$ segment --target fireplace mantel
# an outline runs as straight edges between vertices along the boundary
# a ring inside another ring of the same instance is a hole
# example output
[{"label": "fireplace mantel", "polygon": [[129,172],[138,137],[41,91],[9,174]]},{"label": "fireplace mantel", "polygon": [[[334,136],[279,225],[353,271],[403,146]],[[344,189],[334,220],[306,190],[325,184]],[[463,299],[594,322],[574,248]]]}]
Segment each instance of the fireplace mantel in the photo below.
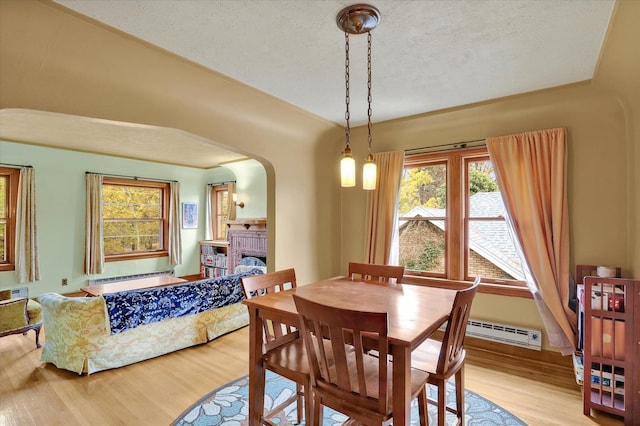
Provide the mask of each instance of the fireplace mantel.
[{"label": "fireplace mantel", "polygon": [[240,230],[244,229],[249,230],[265,230],[267,221],[266,218],[249,218],[245,219],[238,219],[234,220],[226,221],[227,226],[229,229]]}]

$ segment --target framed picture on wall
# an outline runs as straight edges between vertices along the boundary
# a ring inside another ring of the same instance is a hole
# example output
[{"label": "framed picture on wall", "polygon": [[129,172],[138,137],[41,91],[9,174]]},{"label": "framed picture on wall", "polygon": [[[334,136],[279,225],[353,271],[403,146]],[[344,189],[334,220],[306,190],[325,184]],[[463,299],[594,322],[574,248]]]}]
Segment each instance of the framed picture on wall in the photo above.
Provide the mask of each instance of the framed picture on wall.
[{"label": "framed picture on wall", "polygon": [[198,228],[198,203],[184,202],[182,204],[182,227],[186,229]]}]

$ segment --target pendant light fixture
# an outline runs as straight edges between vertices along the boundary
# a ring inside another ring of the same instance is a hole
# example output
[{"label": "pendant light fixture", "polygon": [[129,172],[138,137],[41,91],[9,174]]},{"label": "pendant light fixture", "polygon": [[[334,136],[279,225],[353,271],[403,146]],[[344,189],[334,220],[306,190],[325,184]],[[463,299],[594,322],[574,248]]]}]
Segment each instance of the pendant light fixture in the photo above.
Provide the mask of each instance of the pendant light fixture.
[{"label": "pendant light fixture", "polygon": [[345,148],[341,162],[341,183],[343,187],[355,187],[355,161],[351,155],[350,138],[350,116],[349,105],[350,101],[349,90],[349,34],[360,34],[367,33],[367,60],[368,80],[367,84],[368,92],[368,108],[367,112],[368,120],[368,155],[363,170],[363,189],[370,190],[375,189],[377,172],[371,149],[372,141],[372,124],[371,119],[372,111],[371,104],[372,100],[371,91],[371,31],[375,28],[380,20],[380,14],[377,8],[366,4],[356,4],[345,8],[340,11],[336,18],[337,25],[345,34],[345,118],[346,122],[345,129]]}]

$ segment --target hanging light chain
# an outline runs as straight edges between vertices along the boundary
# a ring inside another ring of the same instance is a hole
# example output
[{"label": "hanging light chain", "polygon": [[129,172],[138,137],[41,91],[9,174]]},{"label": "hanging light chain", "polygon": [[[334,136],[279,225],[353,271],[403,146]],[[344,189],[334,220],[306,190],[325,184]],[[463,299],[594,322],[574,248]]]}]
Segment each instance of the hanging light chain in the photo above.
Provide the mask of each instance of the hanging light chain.
[{"label": "hanging light chain", "polygon": [[372,71],[371,62],[371,39],[372,41],[371,31],[367,32],[368,38],[367,36],[368,45],[367,54],[368,76],[368,81],[367,85],[368,89],[368,98],[367,96],[368,104],[368,108],[367,112],[368,118],[368,153],[370,157],[372,154],[371,150],[372,140],[372,120],[371,122],[372,110],[371,106],[372,100],[371,89],[372,85],[371,80]]},{"label": "hanging light chain", "polygon": [[375,28],[380,19],[380,13],[375,7],[365,4],[358,4],[346,7],[339,12],[336,18],[337,25],[345,34],[345,122],[345,146],[340,163],[341,187],[354,187],[356,182],[355,171],[355,162],[352,155],[350,144],[350,76],[349,45],[349,34],[362,34],[367,33],[367,70],[368,75],[367,88],[367,97],[368,107],[367,111],[368,123],[368,155],[362,171],[362,187],[366,190],[375,190],[376,184],[377,169],[372,152],[372,97],[371,93],[372,81],[371,47],[372,41],[371,30]]},{"label": "hanging light chain", "polygon": [[346,148],[350,149],[350,113],[349,109],[350,99],[349,88],[350,90],[349,82],[350,78],[349,71],[349,33],[345,31],[345,102],[346,106],[345,113],[345,118],[346,122],[345,129],[345,140]]}]

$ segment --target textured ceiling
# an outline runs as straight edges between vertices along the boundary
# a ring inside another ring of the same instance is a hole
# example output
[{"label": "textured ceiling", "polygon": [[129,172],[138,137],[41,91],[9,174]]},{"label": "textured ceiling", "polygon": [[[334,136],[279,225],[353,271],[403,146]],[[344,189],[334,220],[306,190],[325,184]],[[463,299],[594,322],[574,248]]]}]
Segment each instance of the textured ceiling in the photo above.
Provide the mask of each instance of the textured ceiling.
[{"label": "textured ceiling", "polygon": [[[373,121],[380,121],[447,108],[588,80],[592,78],[615,2],[611,0],[401,0],[370,2],[380,10],[381,22],[373,32]],[[217,71],[336,123],[344,122],[344,36],[335,23],[337,11],[355,2],[339,0],[55,0],[60,4]],[[355,126],[366,121],[366,35],[351,36],[351,117]]]},{"label": "textured ceiling", "polygon": [[[610,0],[378,0],[371,3],[381,11],[381,23],[373,30],[372,73],[373,123],[423,113],[589,80],[593,77],[615,2]],[[356,2],[341,0],[54,0],[59,4],[285,101],[329,121],[344,125],[345,96],[344,65],[344,36],[335,23],[336,15],[342,8]],[[48,113],[5,109],[0,112],[0,138],[43,145],[195,167],[207,168],[245,157],[216,146],[214,142],[177,130]],[[351,36],[350,53],[351,126],[366,123],[366,35]]]}]

